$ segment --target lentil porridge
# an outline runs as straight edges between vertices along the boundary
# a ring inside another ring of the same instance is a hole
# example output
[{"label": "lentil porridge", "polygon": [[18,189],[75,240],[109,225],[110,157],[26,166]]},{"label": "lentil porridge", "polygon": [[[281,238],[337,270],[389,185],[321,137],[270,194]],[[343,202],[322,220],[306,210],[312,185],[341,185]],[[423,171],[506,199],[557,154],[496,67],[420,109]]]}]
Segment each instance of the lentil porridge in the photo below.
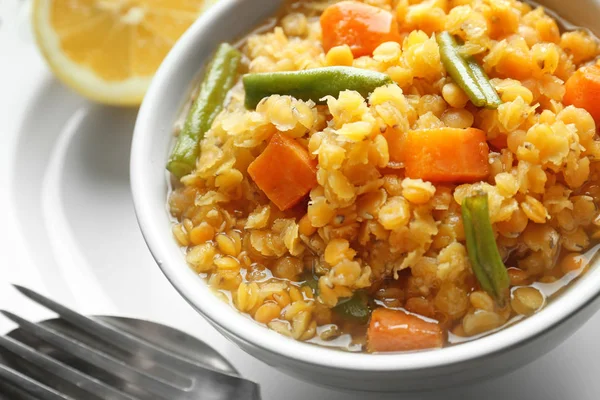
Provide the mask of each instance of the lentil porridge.
[{"label": "lentil porridge", "polygon": [[220,44],[176,131],[177,139],[168,164],[173,186],[168,199],[174,237],[185,252],[186,261],[224,301],[268,328],[295,339],[350,351],[383,352],[438,348],[486,335],[542,310],[549,300],[588,268],[600,235],[600,163],[600,141],[595,123],[600,122],[600,73],[598,40],[585,30],[562,30],[546,9],[515,0],[428,0],[298,1],[286,1],[278,15],[235,45]]}]

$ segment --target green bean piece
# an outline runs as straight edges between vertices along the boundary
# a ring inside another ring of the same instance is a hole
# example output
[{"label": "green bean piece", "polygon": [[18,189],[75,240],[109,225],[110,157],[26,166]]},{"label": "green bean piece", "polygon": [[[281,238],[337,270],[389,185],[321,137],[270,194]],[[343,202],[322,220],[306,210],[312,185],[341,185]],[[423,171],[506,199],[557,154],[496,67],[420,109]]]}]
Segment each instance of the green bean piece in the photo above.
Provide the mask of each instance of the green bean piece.
[{"label": "green bean piece", "polygon": [[219,46],[208,67],[200,87],[199,93],[188,114],[183,128],[180,133],[168,160],[167,169],[178,178],[188,174],[194,169],[200,149],[199,143],[210,128],[215,118],[221,111],[227,94],[236,81],[241,60],[242,53],[227,43],[223,43]]},{"label": "green bean piece", "polygon": [[356,291],[351,298],[340,299],[337,305],[333,309],[334,312],[345,320],[351,321],[363,324],[367,323],[370,315],[370,311],[368,303],[368,297],[363,291]]},{"label": "green bean piece", "polygon": [[491,109],[496,109],[502,102],[498,94],[495,89],[491,84],[489,78],[483,69],[472,56],[470,56],[465,58],[466,62],[474,77],[479,84],[480,88],[484,95],[486,99],[486,103],[483,107]]},{"label": "green bean piece", "polygon": [[378,87],[393,83],[388,75],[373,71],[350,67],[324,67],[305,70],[268,73],[254,73],[244,75],[243,80],[245,91],[245,105],[247,109],[254,109],[261,100],[272,95],[288,95],[301,100],[311,100],[318,104],[325,104],[324,97],[329,95],[337,97],[342,90],[354,90],[360,93],[363,97],[367,97],[372,91]]},{"label": "green bean piece", "polygon": [[479,193],[464,199],[461,207],[468,254],[474,273],[482,289],[495,299],[500,306],[504,306],[508,297],[509,281],[508,273],[498,250],[489,215],[488,200],[488,193]]},{"label": "green bean piece", "polygon": [[436,40],[439,47],[441,60],[444,67],[448,73],[456,83],[467,95],[473,104],[478,107],[483,107],[487,101],[485,96],[473,74],[471,69],[463,57],[459,54],[459,47],[454,37],[448,32],[444,31],[436,34]]}]

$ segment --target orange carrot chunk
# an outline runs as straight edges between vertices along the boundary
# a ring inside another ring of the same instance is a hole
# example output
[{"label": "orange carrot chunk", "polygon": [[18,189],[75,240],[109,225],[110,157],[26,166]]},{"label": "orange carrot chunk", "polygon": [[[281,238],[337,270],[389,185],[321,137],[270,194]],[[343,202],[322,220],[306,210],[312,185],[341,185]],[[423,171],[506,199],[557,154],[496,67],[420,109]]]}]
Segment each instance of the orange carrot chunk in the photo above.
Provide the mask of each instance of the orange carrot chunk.
[{"label": "orange carrot chunk", "polygon": [[427,321],[415,315],[409,314],[403,311],[383,308],[377,308],[372,314],[367,333],[367,351],[372,352],[403,351],[418,350],[432,348],[439,348],[443,346],[443,331],[437,323]]},{"label": "orange carrot chunk", "polygon": [[316,160],[311,159],[306,149],[294,140],[280,133],[275,133],[265,149],[248,167],[248,173],[257,185],[276,206],[282,211],[291,208],[304,198],[317,184],[316,173]]},{"label": "orange carrot chunk", "polygon": [[388,11],[356,1],[343,1],[327,7],[320,18],[320,22],[322,30],[322,44],[326,52],[333,47],[345,44],[349,46],[354,56],[358,57],[371,54],[381,43],[392,41],[400,42],[400,37],[395,17]]},{"label": "orange carrot chunk", "polygon": [[407,176],[414,179],[422,179],[427,181],[436,182],[466,183],[479,181],[486,178],[489,173],[489,165],[488,160],[489,148],[486,141],[486,136],[484,132],[475,128],[445,128],[414,130],[407,132],[404,154],[405,160],[405,171]]},{"label": "orange carrot chunk", "polygon": [[587,110],[593,117],[597,124],[600,123],[600,67],[596,65],[591,65],[579,69],[566,81],[566,89],[563,102],[568,105],[572,105]]}]

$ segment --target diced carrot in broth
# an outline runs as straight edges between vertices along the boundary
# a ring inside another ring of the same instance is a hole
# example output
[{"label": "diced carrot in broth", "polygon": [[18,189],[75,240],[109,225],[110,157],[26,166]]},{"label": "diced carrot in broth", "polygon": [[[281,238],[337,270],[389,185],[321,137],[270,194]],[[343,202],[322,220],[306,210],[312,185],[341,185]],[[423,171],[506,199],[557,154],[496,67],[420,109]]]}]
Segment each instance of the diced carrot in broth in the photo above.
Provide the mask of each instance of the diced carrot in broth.
[{"label": "diced carrot in broth", "polygon": [[278,133],[273,136],[265,149],[248,167],[248,173],[257,185],[276,206],[282,211],[291,208],[299,202],[317,185],[316,172],[316,160],[311,159],[306,149],[293,139]]},{"label": "diced carrot in broth", "polygon": [[568,79],[565,85],[566,89],[565,94],[563,98],[563,102],[568,105],[572,105],[587,110],[593,117],[597,124],[600,123],[600,67],[595,65],[580,68]]},{"label": "diced carrot in broth", "polygon": [[436,182],[466,183],[479,181],[486,178],[489,173],[489,165],[488,161],[489,149],[484,131],[474,128],[461,129],[457,128],[437,128],[408,131],[404,151],[406,174],[410,178]]},{"label": "diced carrot in broth", "polygon": [[380,44],[390,41],[401,42],[397,24],[393,14],[377,7],[354,1],[343,1],[327,7],[320,18],[320,22],[322,30],[322,42],[325,52],[333,47],[345,44],[349,46],[354,56],[358,57],[371,54]]},{"label": "diced carrot in broth", "polygon": [[367,333],[367,348],[369,352],[406,351],[442,347],[444,341],[442,329],[437,323],[428,321],[415,315],[409,314],[400,310],[394,310],[383,308],[377,308],[372,314]]}]

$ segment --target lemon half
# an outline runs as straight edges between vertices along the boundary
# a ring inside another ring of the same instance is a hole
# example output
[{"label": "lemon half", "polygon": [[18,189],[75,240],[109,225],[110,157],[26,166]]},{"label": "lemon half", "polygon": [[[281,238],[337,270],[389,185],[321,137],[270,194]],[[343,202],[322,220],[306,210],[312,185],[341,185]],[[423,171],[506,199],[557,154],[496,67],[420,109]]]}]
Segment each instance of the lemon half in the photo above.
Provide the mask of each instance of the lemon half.
[{"label": "lemon half", "polygon": [[218,0],[34,0],[32,22],[37,44],[53,72],[60,80],[85,97],[104,104],[134,106],[141,103],[152,78],[163,59],[178,39],[200,15]]}]

